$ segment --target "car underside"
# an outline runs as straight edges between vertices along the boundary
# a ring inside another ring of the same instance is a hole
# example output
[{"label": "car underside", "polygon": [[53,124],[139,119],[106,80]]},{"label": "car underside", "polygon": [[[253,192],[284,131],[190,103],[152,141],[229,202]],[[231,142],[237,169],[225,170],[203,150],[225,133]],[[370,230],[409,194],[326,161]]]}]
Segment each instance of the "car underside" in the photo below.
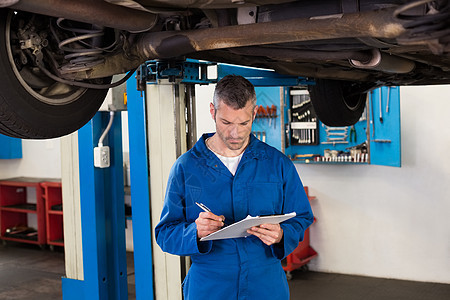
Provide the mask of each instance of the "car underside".
[{"label": "car underside", "polygon": [[[111,75],[133,72],[140,64],[152,59],[179,60],[190,58],[271,69],[279,73],[305,77],[315,80],[315,85],[310,86],[311,100],[320,119],[329,126],[344,126],[353,124],[358,120],[364,108],[367,91],[385,85],[429,85],[450,83],[450,1],[404,0],[356,0],[244,1],[240,0],[198,1],[155,1],[151,0],[133,1],[110,0],[106,1],[78,0],[71,1],[53,0],[0,0],[0,27],[1,33],[0,66],[6,70],[0,79],[2,90],[0,94],[0,133],[23,138],[48,138],[64,135],[76,130],[89,120],[101,104],[106,89],[124,81],[110,84]],[[16,91],[5,87],[15,87]]]}]

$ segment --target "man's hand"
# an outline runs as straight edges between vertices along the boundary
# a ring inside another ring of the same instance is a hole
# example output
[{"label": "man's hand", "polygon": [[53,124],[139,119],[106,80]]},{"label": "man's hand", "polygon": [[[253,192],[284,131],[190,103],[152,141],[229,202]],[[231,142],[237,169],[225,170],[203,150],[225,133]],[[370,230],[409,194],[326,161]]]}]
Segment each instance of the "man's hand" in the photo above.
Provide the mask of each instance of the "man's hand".
[{"label": "man's hand", "polygon": [[195,222],[197,226],[197,235],[199,239],[221,229],[224,225],[225,216],[218,216],[210,212],[201,212]]},{"label": "man's hand", "polygon": [[250,228],[252,229],[247,230],[247,232],[258,237],[262,242],[269,246],[273,244],[279,243],[282,239],[283,235],[283,231],[280,225],[278,224],[262,224],[262,225],[254,227]]}]

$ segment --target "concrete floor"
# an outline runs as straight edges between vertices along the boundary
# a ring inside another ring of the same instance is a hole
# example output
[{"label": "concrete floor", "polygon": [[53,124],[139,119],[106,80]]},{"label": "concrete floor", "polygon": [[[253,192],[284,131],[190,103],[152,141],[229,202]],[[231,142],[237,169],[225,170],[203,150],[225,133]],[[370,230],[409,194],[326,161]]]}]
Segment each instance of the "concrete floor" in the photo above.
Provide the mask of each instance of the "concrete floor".
[{"label": "concrete floor", "polygon": [[294,277],[290,282],[291,299],[326,300],[350,300],[354,299],[375,300],[450,300],[450,284],[442,284],[388,279],[358,276],[313,272],[293,272]]},{"label": "concrete floor", "polygon": [[[289,282],[291,293],[291,299],[326,300],[350,300],[354,299],[375,300],[446,300],[450,299],[450,285],[375,278],[313,272],[307,272],[293,271],[293,279]],[[61,278],[64,274],[64,254],[62,249],[57,249],[53,252],[46,249],[42,250],[37,246],[7,242],[6,246],[0,246],[0,300],[35,300],[62,299],[61,284]],[[127,254],[128,272],[128,281],[129,299],[135,299],[133,256],[131,252]]]}]

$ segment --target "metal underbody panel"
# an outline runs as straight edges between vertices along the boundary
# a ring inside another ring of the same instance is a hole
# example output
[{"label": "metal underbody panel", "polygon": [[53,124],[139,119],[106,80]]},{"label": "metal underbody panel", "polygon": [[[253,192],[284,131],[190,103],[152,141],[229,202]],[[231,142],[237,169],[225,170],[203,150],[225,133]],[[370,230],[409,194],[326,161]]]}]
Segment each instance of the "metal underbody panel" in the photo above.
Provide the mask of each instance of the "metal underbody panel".
[{"label": "metal underbody panel", "polygon": [[[38,1],[22,0],[12,6],[12,8],[106,26],[121,30],[121,36],[115,39],[119,46],[113,51],[105,51],[101,57],[102,62],[89,67],[74,69],[70,72],[59,72],[64,79],[78,81],[105,77],[135,69],[147,60],[156,59],[178,59],[191,58],[273,69],[283,74],[340,80],[374,82],[378,85],[392,85],[437,84],[450,83],[450,5],[448,1],[365,0],[281,1],[205,1],[121,1],[117,0],[101,1],[56,1],[44,0]],[[67,61],[62,61],[59,69],[63,69]]]}]

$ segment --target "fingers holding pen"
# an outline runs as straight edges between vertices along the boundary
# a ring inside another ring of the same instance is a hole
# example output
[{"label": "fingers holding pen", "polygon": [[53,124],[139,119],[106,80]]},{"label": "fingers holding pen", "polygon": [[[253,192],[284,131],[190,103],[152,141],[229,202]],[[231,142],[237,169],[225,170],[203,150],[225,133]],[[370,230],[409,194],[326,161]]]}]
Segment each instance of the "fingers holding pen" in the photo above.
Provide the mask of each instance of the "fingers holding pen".
[{"label": "fingers holding pen", "polygon": [[198,237],[201,238],[220,229],[224,226],[224,222],[225,218],[224,216],[218,216],[210,212],[201,212],[198,217],[195,221],[197,228]]},{"label": "fingers holding pen", "polygon": [[225,218],[223,215],[219,216],[216,215],[211,212],[201,212],[199,215],[198,219],[212,221],[220,223],[222,223],[222,227],[224,222]]}]

